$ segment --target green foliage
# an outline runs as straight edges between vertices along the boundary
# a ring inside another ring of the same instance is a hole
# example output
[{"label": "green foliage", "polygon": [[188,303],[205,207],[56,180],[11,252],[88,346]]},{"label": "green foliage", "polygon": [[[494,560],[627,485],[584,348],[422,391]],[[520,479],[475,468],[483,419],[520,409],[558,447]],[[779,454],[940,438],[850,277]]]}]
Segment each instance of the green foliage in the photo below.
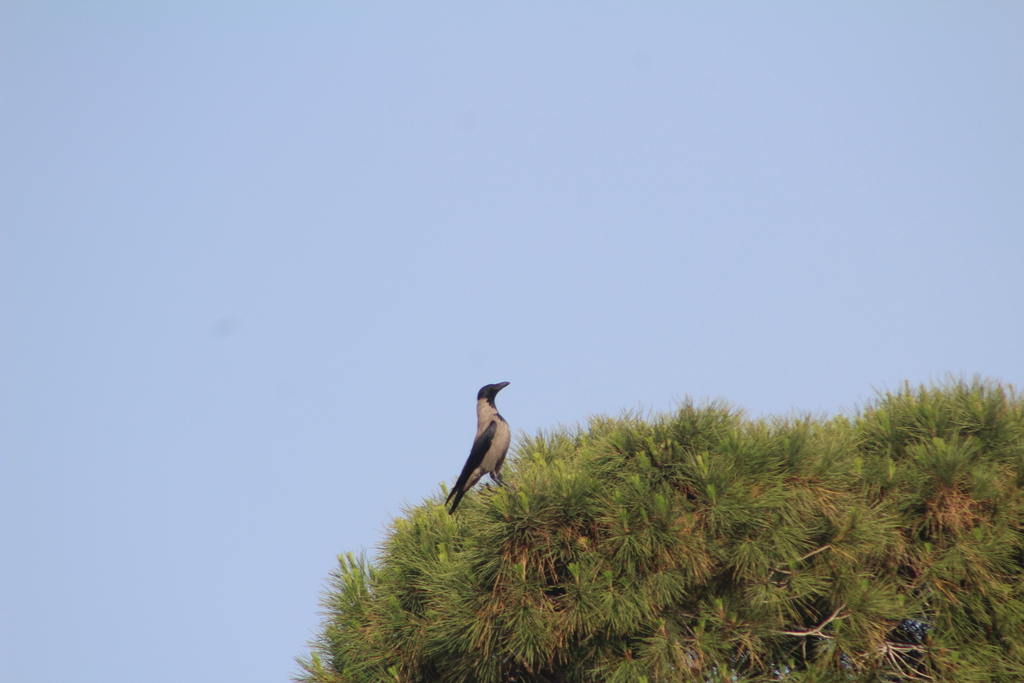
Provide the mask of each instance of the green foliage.
[{"label": "green foliage", "polygon": [[585,429],[557,431],[522,440],[506,471],[507,488],[478,487],[453,517],[443,509],[444,491],[394,520],[376,565],[344,555],[325,598],[326,621],[298,680],[310,683],[399,682],[529,682],[794,681],[1024,681],[1024,403],[1011,388],[976,380],[885,393],[855,417],[750,420],[724,403],[685,403],[675,412],[645,420],[635,415],[592,419]]}]

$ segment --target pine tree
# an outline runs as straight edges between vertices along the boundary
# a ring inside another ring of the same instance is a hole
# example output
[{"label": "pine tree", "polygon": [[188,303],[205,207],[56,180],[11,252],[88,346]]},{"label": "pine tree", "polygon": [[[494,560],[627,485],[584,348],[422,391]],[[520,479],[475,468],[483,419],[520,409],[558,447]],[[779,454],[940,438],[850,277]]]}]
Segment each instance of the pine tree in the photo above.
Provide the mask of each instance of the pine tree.
[{"label": "pine tree", "polygon": [[561,429],[522,440],[506,468],[507,488],[478,487],[454,516],[446,514],[443,491],[394,520],[376,562],[345,554],[325,596],[326,620],[297,680],[305,683],[422,682],[485,683],[825,681],[1023,681],[1024,665],[1024,403],[1014,390],[986,380],[886,392],[857,414],[827,418],[749,419],[725,403],[684,403],[672,414],[592,419],[584,429]]}]

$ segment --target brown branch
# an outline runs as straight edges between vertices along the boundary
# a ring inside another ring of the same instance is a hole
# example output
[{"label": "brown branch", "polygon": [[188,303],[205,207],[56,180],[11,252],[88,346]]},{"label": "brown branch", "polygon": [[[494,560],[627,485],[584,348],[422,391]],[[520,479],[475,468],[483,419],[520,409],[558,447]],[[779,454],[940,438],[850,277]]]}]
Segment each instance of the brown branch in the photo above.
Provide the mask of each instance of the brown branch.
[{"label": "brown branch", "polygon": [[841,611],[847,606],[842,604],[826,619],[816,627],[812,629],[804,631],[780,631],[781,634],[801,637],[818,636],[826,638],[832,637],[821,632],[830,623],[839,617]]},{"label": "brown branch", "polygon": [[926,673],[919,672],[898,653],[905,653],[916,652],[923,653],[927,651],[926,647],[915,645],[896,644],[886,641],[879,646],[879,650],[882,654],[883,658],[888,661],[898,675],[907,679],[927,681],[934,680],[932,676]]},{"label": "brown branch", "polygon": [[809,552],[796,560],[798,562],[803,561],[811,557],[816,554],[821,552],[832,548],[832,544],[826,544],[826,545]]},{"label": "brown branch", "polygon": [[[819,553],[832,548],[832,544],[826,544],[826,545],[811,551],[793,561],[794,563],[806,560]],[[775,569],[774,572],[782,574],[791,574],[792,570],[782,569]]]}]

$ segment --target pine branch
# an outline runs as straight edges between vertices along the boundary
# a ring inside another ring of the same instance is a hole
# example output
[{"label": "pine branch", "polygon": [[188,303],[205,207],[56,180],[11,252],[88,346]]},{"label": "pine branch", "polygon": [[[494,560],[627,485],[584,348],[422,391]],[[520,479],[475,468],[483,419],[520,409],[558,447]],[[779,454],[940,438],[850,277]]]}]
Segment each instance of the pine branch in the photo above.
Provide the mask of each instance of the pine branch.
[{"label": "pine branch", "polygon": [[[802,562],[819,553],[832,548],[832,544],[826,544],[826,545],[811,551],[793,561],[795,563]],[[773,571],[780,574],[792,574],[793,570],[776,568]]]},{"label": "pine branch", "polygon": [[831,638],[832,636],[823,633],[822,630],[830,623],[840,616],[840,612],[847,606],[843,604],[834,611],[831,615],[815,628],[804,631],[780,631],[781,634],[802,637],[817,636],[825,638]]}]

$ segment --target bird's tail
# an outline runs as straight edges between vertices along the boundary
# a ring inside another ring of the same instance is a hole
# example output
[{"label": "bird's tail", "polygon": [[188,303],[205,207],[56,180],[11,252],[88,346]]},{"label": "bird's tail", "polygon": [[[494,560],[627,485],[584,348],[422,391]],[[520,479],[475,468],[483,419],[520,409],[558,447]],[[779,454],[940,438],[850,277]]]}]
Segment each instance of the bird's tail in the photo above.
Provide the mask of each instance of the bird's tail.
[{"label": "bird's tail", "polygon": [[451,506],[449,510],[449,514],[453,514],[455,511],[465,493],[465,491],[460,488],[455,488],[450,493],[446,502],[451,501],[454,496],[454,501]]}]

